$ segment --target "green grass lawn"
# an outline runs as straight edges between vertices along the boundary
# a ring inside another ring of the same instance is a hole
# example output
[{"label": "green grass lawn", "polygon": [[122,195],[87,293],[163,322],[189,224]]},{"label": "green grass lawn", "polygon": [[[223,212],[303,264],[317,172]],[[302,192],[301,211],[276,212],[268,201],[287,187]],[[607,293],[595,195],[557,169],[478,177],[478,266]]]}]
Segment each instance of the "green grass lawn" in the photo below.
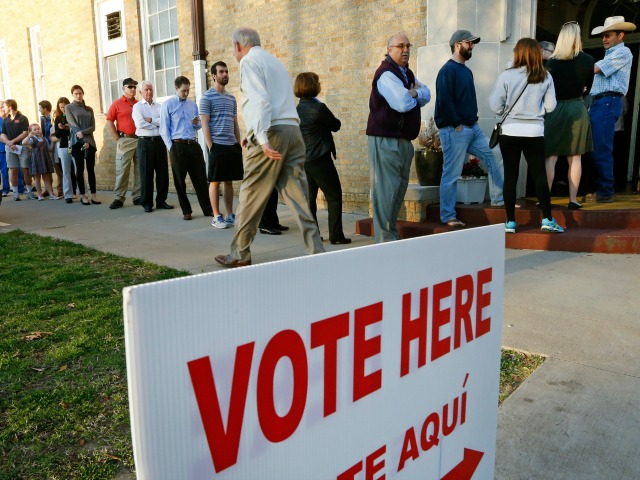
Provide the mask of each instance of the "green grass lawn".
[{"label": "green grass lawn", "polygon": [[[130,432],[123,330],[122,288],[126,286],[189,275],[183,272],[133,259],[107,254],[69,242],[14,231],[0,235],[0,479],[111,479],[134,469]],[[505,350],[502,357],[500,402],[542,362],[542,358]]]}]

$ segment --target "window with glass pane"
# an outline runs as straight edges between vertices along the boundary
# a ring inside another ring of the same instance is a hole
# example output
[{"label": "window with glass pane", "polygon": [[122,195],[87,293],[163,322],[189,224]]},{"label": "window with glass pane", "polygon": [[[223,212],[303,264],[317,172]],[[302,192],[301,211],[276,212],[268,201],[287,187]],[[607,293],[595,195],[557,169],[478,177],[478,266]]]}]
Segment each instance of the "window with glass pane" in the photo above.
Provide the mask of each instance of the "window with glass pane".
[{"label": "window with glass pane", "polygon": [[147,0],[149,42],[151,49],[151,64],[157,97],[164,97],[172,95],[174,91],[173,84],[174,79],[181,74],[180,64],[176,0]]},{"label": "window with glass pane", "polygon": [[8,83],[9,78],[8,77],[7,68],[6,55],[3,43],[0,47],[0,99],[4,99],[10,96],[9,92]]},{"label": "window with glass pane", "polygon": [[40,34],[40,25],[36,25],[29,28],[29,33],[31,44],[32,65],[34,82],[35,82],[36,92],[36,100],[39,102],[45,98],[44,71],[44,63],[42,53],[42,48]]},{"label": "window with glass pane", "polygon": [[108,83],[107,93],[108,97],[106,102],[108,107],[115,99],[120,97],[122,93],[121,85],[121,81],[128,76],[127,60],[126,53],[116,54],[105,58],[105,77]]}]

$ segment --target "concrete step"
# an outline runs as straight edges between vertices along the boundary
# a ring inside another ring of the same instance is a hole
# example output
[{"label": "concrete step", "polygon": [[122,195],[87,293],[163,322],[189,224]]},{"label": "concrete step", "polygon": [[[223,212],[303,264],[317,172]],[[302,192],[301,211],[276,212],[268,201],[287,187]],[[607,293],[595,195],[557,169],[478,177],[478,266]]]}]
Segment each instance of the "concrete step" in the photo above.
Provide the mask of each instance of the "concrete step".
[{"label": "concrete step", "polygon": [[[636,208],[634,203],[622,203],[589,205],[580,210],[570,210],[555,200],[552,212],[558,223],[566,227],[565,233],[559,234],[541,232],[539,228],[543,216],[533,200],[519,200],[520,208],[516,208],[516,221],[518,225],[516,234],[506,234],[506,248],[558,251],[629,254],[640,253],[640,208]],[[506,219],[505,209],[492,207],[486,204],[456,205],[458,218],[467,224],[465,228],[504,223]],[[398,228],[402,239],[446,232],[454,229],[441,224],[439,220],[439,205],[427,205],[426,222],[414,222],[398,221]],[[371,218],[361,220],[356,223],[356,233],[368,236],[373,236],[373,224]],[[638,200],[638,196],[631,198],[634,202]]]}]

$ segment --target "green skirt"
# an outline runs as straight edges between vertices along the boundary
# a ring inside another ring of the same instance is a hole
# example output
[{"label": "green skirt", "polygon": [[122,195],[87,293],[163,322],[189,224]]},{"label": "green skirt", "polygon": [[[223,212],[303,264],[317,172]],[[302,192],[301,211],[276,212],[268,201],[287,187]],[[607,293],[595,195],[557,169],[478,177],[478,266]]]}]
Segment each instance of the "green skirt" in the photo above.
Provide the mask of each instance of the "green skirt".
[{"label": "green skirt", "polygon": [[544,128],[545,155],[579,155],[593,151],[592,133],[589,115],[582,98],[558,101],[556,108],[545,117]]}]

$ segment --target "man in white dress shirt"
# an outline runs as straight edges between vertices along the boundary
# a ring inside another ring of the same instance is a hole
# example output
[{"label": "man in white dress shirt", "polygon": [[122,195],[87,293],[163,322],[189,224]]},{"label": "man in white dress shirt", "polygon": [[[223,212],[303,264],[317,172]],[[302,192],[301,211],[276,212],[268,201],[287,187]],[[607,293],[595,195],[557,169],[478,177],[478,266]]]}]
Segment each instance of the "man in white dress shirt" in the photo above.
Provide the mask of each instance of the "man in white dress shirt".
[{"label": "man in white dress shirt", "polygon": [[250,246],[254,239],[267,201],[275,185],[292,212],[303,235],[306,254],[325,252],[318,229],[310,212],[308,198],[308,187],[304,166],[306,148],[299,127],[299,118],[296,110],[290,76],[281,62],[261,48],[259,35],[254,29],[240,28],[233,32],[232,38],[235,58],[240,63],[240,81],[242,96],[242,111],[248,136],[241,142],[249,149],[244,164],[244,175],[239,194],[239,208],[236,218],[235,231],[229,255],[219,255],[215,257],[217,262],[228,267],[246,266],[251,264]]},{"label": "man in white dress shirt", "polygon": [[156,208],[163,209],[173,209],[174,207],[166,203],[168,192],[169,182],[167,150],[159,131],[160,119],[160,105],[153,101],[153,84],[148,81],[143,81],[140,86],[140,93],[143,99],[134,105],[132,115],[136,128],[136,134],[138,138],[137,155],[140,168],[141,188],[141,204],[146,212],[153,212],[153,180],[155,171],[156,185]]}]

